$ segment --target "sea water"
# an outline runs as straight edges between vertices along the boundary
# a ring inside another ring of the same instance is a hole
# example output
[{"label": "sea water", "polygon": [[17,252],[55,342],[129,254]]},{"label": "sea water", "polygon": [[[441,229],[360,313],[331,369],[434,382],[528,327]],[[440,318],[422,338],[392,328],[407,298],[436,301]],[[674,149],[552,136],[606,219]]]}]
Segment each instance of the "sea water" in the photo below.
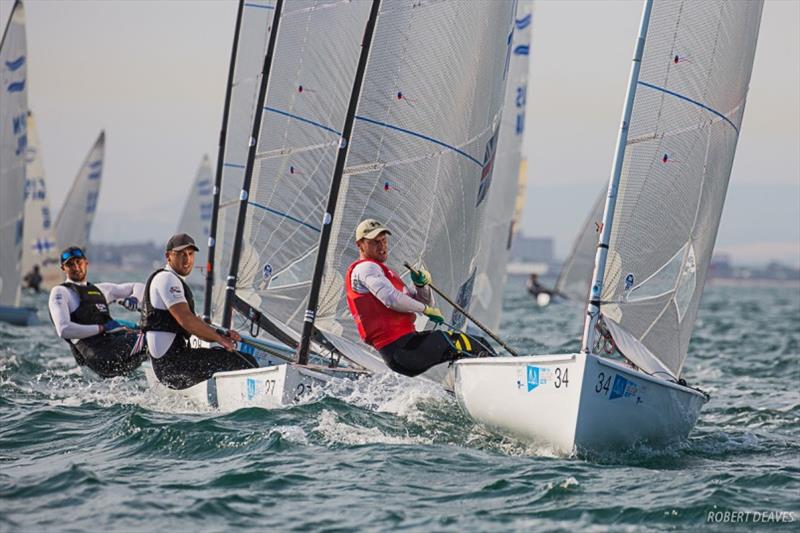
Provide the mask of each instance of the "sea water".
[{"label": "sea water", "polygon": [[[718,523],[746,530],[767,524],[797,530],[800,518],[800,287],[708,287],[704,296],[685,371],[686,380],[712,394],[688,440],[666,449],[637,448],[589,457],[566,457],[490,430],[465,416],[452,398],[435,385],[394,375],[375,376],[351,385],[336,382],[308,403],[276,410],[244,409],[226,414],[160,399],[148,391],[143,374],[104,381],[82,372],[48,322],[27,329],[0,324],[0,530],[176,530],[227,531],[246,528],[285,530],[410,530],[465,531],[630,529],[694,529]],[[578,306],[554,305],[540,309],[524,290],[524,280],[512,279],[506,291],[501,335],[522,353],[563,353],[577,349],[582,310]],[[46,321],[46,294],[25,297]],[[121,309],[114,316],[133,318]]]}]

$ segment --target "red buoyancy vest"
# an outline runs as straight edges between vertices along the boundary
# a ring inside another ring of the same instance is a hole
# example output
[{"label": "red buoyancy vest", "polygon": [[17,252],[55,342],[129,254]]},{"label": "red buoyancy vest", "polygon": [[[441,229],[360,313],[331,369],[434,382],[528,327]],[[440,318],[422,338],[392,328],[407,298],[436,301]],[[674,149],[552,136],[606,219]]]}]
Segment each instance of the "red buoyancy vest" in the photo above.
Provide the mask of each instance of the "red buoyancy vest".
[{"label": "red buoyancy vest", "polygon": [[366,261],[378,264],[382,268],[384,274],[396,289],[402,292],[405,286],[398,275],[382,263],[367,259],[359,259],[349,266],[346,275],[346,294],[348,305],[362,339],[377,349],[380,349],[403,336],[416,331],[414,325],[416,317],[414,313],[399,312],[387,307],[370,292],[363,294],[358,293],[353,289],[351,278],[353,269],[359,264]]}]

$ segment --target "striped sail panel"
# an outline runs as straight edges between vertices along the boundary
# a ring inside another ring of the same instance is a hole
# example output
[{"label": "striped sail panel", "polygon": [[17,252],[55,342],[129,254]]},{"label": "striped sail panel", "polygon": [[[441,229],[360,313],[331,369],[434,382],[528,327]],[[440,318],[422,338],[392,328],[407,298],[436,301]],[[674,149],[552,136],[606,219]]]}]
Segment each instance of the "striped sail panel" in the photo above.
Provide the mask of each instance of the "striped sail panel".
[{"label": "striped sail panel", "polygon": [[214,288],[212,302],[212,315],[218,324],[221,316],[226,280],[229,270],[239,205],[239,196],[242,186],[249,145],[265,54],[271,30],[275,3],[261,0],[247,0],[243,6],[232,82],[224,152],[224,161],[221,180],[216,243]]},{"label": "striped sail panel", "polygon": [[679,376],[684,362],[718,228],[743,115],[761,17],[762,2],[690,1],[664,0],[653,5],[633,106],[615,209],[613,215],[601,310],[620,350],[642,368]]},{"label": "striped sail panel", "polygon": [[22,3],[17,1],[12,10],[0,45],[0,232],[0,305],[15,306],[19,305],[20,287],[20,263],[23,240],[23,221],[25,173],[25,165],[27,114],[27,60],[25,15]]},{"label": "striped sail panel", "polygon": [[562,267],[554,289],[572,300],[581,303],[586,303],[592,282],[592,278],[599,236],[602,225],[604,211],[607,194],[607,188],[604,187],[593,204],[587,218],[580,227],[572,248]]},{"label": "striped sail panel", "polygon": [[[477,265],[476,256],[482,216],[491,183],[512,43],[515,2],[386,2],[382,2],[358,108],[331,237],[316,323],[320,329],[356,343],[362,343],[346,304],[343,274],[359,254],[354,242],[356,225],[365,218],[376,218],[391,228],[389,266],[404,275],[403,261],[421,264],[432,272],[435,284],[466,308],[469,304]],[[447,320],[461,327],[464,321],[440,301]]]},{"label": "striped sail panel", "polygon": [[514,221],[518,219],[519,214],[515,212],[515,201],[519,190],[521,151],[525,122],[525,111],[527,92],[529,53],[531,46],[531,30],[533,22],[532,1],[522,0],[517,4],[517,8],[502,123],[501,122],[494,174],[486,203],[484,220],[479,243],[477,269],[469,313],[490,329],[496,329],[500,323],[503,294],[507,278],[506,266],[508,261],[514,229]]},{"label": "striped sail panel", "polygon": [[101,132],[80,169],[75,179],[56,220],[55,227],[56,242],[60,248],[72,246],[86,247],[90,241],[90,233],[96,211],[102,178],[105,147],[105,133]]},{"label": "striped sail panel", "polygon": [[59,249],[55,241],[53,219],[50,209],[50,205],[42,158],[42,151],[37,129],[33,114],[29,112],[27,121],[26,177],[24,195],[24,223],[21,271],[23,275],[31,271],[34,266],[38,264],[42,278],[41,289],[48,290],[63,281],[59,258]]},{"label": "striped sail panel", "polygon": [[203,282],[203,269],[206,265],[207,249],[203,244],[208,238],[213,205],[213,192],[214,182],[212,170],[209,158],[205,154],[199,167],[187,198],[177,229],[177,233],[186,233],[194,238],[200,249],[195,256],[195,269],[190,275],[189,280],[199,284]]},{"label": "striped sail panel", "polygon": [[301,331],[320,233],[320,228],[332,178],[341,132],[343,128],[371,3],[341,0],[285,2],[278,25],[274,53],[270,71],[245,222],[241,257],[236,290],[237,295],[254,308],[268,313],[293,330]]}]

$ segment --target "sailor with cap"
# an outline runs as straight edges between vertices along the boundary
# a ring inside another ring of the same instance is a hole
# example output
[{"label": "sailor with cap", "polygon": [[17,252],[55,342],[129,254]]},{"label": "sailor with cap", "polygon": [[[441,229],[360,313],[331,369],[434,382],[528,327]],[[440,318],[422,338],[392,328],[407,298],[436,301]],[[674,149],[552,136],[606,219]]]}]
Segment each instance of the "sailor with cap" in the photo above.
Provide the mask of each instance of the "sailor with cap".
[{"label": "sailor with cap", "polygon": [[[197,316],[192,292],[185,280],[194,267],[195,253],[198,249],[192,237],[184,233],[172,235],[166,246],[166,266],[155,271],[147,280],[142,305],[142,330],[146,332],[148,347],[154,372],[160,382],[173,389],[184,389],[208,379],[218,372],[256,367],[257,363],[252,357],[234,351],[234,342],[242,339],[236,331],[223,332],[210,326]],[[210,342],[216,342],[224,348],[192,348],[188,342],[191,335]]]},{"label": "sailor with cap", "polygon": [[454,346],[453,335],[471,345],[469,336],[459,333],[452,334],[439,330],[417,332],[415,327],[416,313],[424,314],[437,325],[445,321],[440,310],[434,306],[430,288],[431,276],[427,271],[420,269],[410,275],[414,286],[409,287],[404,284],[399,275],[385,264],[388,258],[388,236],[392,234],[383,224],[373,219],[365,219],[358,225],[355,236],[360,256],[348,269],[345,277],[347,302],[362,339],[380,352],[390,370],[409,376],[415,376],[436,365],[453,360],[462,352]]},{"label": "sailor with cap", "polygon": [[146,357],[146,352],[139,341],[139,335],[111,317],[108,302],[119,301],[129,310],[136,310],[144,289],[143,283],[125,283],[121,284],[105,283],[91,284],[87,280],[89,262],[85,252],[80,247],[72,246],[65,249],[60,256],[61,268],[66,274],[67,280],[51,290],[49,298],[49,313],[58,335],[67,341],[78,364],[89,368],[103,378],[127,375],[137,368]]}]

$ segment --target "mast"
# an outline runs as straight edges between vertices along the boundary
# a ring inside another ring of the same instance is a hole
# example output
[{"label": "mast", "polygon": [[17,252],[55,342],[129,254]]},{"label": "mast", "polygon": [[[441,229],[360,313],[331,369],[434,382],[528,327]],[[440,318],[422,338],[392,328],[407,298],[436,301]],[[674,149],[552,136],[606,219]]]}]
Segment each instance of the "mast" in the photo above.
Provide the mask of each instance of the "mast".
[{"label": "mast", "polygon": [[239,0],[227,82],[221,129],[219,139],[218,152],[212,202],[212,214],[209,231],[205,286],[205,298],[203,310],[203,321],[210,322],[212,300],[211,296],[214,282],[214,274],[213,270],[215,259],[216,236],[224,157],[227,134],[227,127],[234,74],[244,4],[244,0]]},{"label": "mast", "polygon": [[338,194],[345,164],[349,150],[350,138],[360,95],[380,4],[380,0],[373,0],[362,43],[362,47],[355,75],[346,117],[339,144],[338,152],[326,207],[322,222],[322,228],[307,307],[305,314],[301,340],[297,352],[297,363],[302,364],[307,364],[308,358],[308,350],[313,329],[319,294],[322,282],[322,278],[331,232],[331,226],[338,198]]},{"label": "mast", "polygon": [[249,149],[244,178],[240,195],[240,201],[237,222],[233,244],[233,250],[231,263],[226,285],[223,313],[222,325],[225,329],[230,327],[232,316],[232,305],[241,253],[245,219],[248,199],[262,118],[265,98],[277,36],[279,23],[283,4],[283,0],[277,0],[273,17],[273,21],[262,71],[262,76],[252,131],[249,142]]},{"label": "mast", "polygon": [[603,226],[596,252],[594,272],[584,326],[581,351],[588,354],[594,343],[594,331],[599,317],[605,270],[619,183],[622,171],[630,121],[647,33],[653,0],[645,0],[639,33],[632,62],[625,106],[623,111],[621,127],[617,141],[616,150],[603,218]]}]

